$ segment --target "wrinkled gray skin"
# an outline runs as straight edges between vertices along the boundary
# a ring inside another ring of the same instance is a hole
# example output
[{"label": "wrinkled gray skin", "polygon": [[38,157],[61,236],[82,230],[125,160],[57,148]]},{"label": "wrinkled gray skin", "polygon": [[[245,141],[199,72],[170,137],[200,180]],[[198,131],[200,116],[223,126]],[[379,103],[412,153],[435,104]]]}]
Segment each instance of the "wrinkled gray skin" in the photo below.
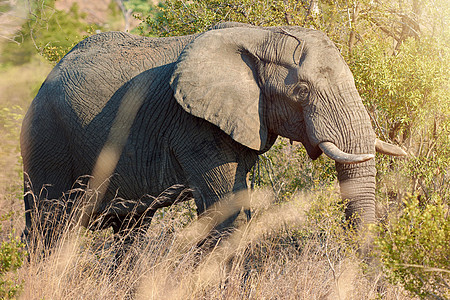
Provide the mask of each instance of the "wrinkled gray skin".
[{"label": "wrinkled gray skin", "polygon": [[[201,35],[164,38],[148,38],[120,32],[102,33],[88,38],[76,45],[58,64],[49,75],[33,102],[24,120],[21,139],[26,189],[31,189],[37,197],[25,196],[27,230],[32,228],[32,208],[40,209],[41,198],[56,199],[75,186],[74,182],[81,176],[92,174],[97,158],[107,142],[113,122],[132,124],[110,182],[102,198],[103,205],[115,197],[127,199],[142,199],[146,194],[157,195],[173,184],[182,184],[195,189],[193,193],[199,214],[219,200],[235,192],[247,189],[246,176],[257,160],[257,155],[267,151],[279,135],[302,143],[313,160],[322,153],[318,146],[320,142],[330,141],[347,153],[375,153],[375,136],[367,113],[355,86],[352,74],[335,45],[322,32],[297,27],[261,28],[235,23],[225,23]],[[375,163],[372,159],[358,164],[336,164],[342,197],[350,200],[345,214],[349,217],[357,212],[357,224],[373,223],[375,219]],[[122,101],[127,106],[136,106],[137,113],[115,122]],[[114,134],[108,141],[114,144]],[[235,215],[224,223],[230,224]],[[40,192],[43,185],[47,185],[44,192]]]}]

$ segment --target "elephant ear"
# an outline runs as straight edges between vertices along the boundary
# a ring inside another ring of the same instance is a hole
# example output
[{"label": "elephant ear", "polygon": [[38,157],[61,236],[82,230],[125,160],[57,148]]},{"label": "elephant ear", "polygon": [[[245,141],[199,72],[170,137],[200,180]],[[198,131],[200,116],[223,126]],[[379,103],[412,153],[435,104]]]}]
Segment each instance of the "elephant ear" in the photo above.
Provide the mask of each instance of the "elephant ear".
[{"label": "elephant ear", "polygon": [[[273,32],[256,28],[236,27],[208,31],[197,38],[184,49],[177,62],[170,83],[177,101],[185,110],[195,116],[206,120],[217,126],[236,141],[252,149],[261,151],[266,150],[269,143],[273,143],[274,137],[270,135],[268,125],[264,116],[265,105],[261,89],[258,69],[265,58],[260,55],[267,53],[267,44],[272,42]],[[292,59],[292,53],[285,59]]]}]

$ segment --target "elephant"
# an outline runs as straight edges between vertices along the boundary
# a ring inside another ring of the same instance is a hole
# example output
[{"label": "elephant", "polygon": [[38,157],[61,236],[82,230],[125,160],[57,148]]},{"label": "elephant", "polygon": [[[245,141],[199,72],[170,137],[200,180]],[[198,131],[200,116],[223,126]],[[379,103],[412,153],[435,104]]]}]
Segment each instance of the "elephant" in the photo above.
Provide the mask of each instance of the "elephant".
[{"label": "elephant", "polygon": [[[358,228],[375,222],[375,151],[394,156],[406,155],[402,148],[377,140],[368,114],[357,91],[352,73],[334,43],[321,31],[293,26],[277,27],[260,27],[238,23],[222,23],[203,33],[177,37],[157,38],[137,36],[122,32],[101,33],[84,39],[62,58],[50,73],[32,102],[23,121],[21,140],[24,173],[26,224],[25,236],[38,227],[34,216],[44,209],[44,199],[71,200],[71,192],[87,174],[89,183],[77,186],[97,190],[95,203],[85,213],[82,225],[87,226],[116,199],[128,199],[121,212],[110,213],[110,222],[103,223],[103,227],[113,224],[116,233],[123,227],[123,215],[135,209],[139,216],[147,214],[149,221],[157,208],[173,204],[180,187],[189,188],[189,195],[193,197],[200,217],[222,200],[230,198],[227,205],[238,206],[229,216],[213,225],[220,231],[231,227],[243,207],[248,210],[247,202],[237,199],[238,192],[247,190],[247,176],[261,154],[269,150],[279,136],[302,143],[311,159],[316,159],[323,153],[334,159],[342,198],[347,199],[346,216]],[[176,185],[175,191],[156,205],[153,197]],[[66,210],[70,212],[73,205],[67,205]]]}]

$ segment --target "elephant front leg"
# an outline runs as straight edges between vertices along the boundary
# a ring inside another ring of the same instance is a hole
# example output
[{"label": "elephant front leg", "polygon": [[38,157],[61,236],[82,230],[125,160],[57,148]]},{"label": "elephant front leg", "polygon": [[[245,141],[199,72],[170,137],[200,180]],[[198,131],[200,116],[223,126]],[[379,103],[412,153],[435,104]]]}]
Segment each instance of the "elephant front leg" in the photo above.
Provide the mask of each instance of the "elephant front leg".
[{"label": "elephant front leg", "polygon": [[249,211],[250,207],[250,200],[247,187],[245,170],[241,169],[238,163],[226,163],[207,171],[196,178],[191,178],[191,183],[194,188],[194,197],[197,207],[199,218],[196,225],[198,231],[196,236],[199,245],[207,245],[212,247],[221,239],[229,234],[241,220],[247,221],[245,215],[245,211]]}]

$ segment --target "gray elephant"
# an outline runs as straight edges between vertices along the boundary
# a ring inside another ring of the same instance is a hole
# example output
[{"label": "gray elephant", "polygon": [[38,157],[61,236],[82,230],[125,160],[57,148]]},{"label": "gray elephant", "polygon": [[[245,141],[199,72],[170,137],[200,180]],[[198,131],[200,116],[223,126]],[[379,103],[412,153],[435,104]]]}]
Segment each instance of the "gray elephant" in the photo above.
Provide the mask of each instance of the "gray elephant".
[{"label": "gray elephant", "polygon": [[[302,143],[313,160],[323,153],[335,160],[342,197],[349,200],[345,213],[349,217],[356,215],[356,225],[375,222],[375,150],[392,155],[404,155],[404,150],[376,139],[370,120],[355,86],[352,74],[338,50],[326,35],[316,30],[294,27],[261,28],[237,23],[224,23],[202,34],[165,38],[142,37],[120,32],[103,33],[89,37],[78,44],[57,64],[39,90],[24,119],[21,136],[25,183],[26,232],[36,228],[34,215],[44,209],[43,199],[70,199],[69,191],[73,191],[77,181],[85,175],[91,175],[89,183],[99,196],[81,225],[88,226],[91,219],[105,211],[113,199],[127,199],[128,203],[144,203],[144,208],[136,211],[152,215],[157,208],[173,203],[173,199],[154,205],[152,197],[177,184],[191,188],[200,215],[217,202],[247,189],[246,177],[259,155],[270,148],[279,135]],[[120,230],[121,213],[129,212],[133,205],[129,205],[120,213],[110,213],[116,231]],[[216,225],[220,228],[228,227],[238,215],[235,210],[229,218]]]}]

